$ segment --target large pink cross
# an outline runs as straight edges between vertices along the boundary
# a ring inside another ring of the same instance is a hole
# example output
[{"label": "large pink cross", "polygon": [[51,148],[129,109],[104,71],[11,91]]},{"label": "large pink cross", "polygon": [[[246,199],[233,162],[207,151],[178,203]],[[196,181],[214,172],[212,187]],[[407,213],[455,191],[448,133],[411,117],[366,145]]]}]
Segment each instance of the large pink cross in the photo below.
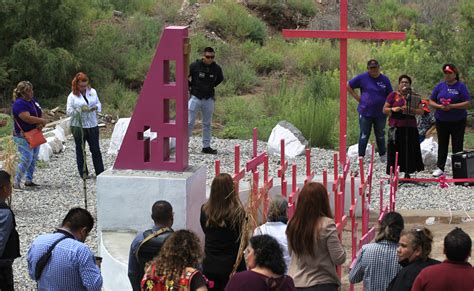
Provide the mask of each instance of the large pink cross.
[{"label": "large pink cross", "polygon": [[347,29],[348,17],[347,0],[340,0],[340,30],[299,30],[283,29],[283,36],[287,38],[322,38],[339,39],[340,43],[340,123],[339,146],[339,156],[341,163],[345,164],[346,158],[346,143],[347,121],[347,43],[348,39],[396,39],[401,40],[405,39],[405,33],[401,32],[383,32],[361,31],[348,31]]}]

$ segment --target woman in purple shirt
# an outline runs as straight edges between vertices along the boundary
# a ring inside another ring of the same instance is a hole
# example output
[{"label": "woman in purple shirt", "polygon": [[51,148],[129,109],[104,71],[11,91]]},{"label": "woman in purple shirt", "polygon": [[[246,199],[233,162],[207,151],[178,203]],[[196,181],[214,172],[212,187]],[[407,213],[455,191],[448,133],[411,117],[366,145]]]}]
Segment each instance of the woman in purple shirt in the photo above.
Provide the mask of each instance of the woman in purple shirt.
[{"label": "woman in purple shirt", "polygon": [[227,291],[244,291],[248,290],[261,291],[269,291],[273,290],[284,291],[291,291],[295,290],[295,286],[291,277],[285,275],[286,267],[281,247],[276,239],[269,235],[258,235],[251,238],[249,246],[245,249],[245,257],[249,270],[237,273],[230,279],[225,289]]},{"label": "woman in purple shirt", "polygon": [[37,158],[39,153],[39,146],[31,149],[23,134],[36,128],[42,129],[47,122],[42,116],[42,111],[40,106],[36,99],[33,96],[33,85],[28,81],[20,81],[13,92],[13,101],[12,109],[14,124],[13,139],[17,146],[20,157],[20,161],[18,164],[14,180],[13,189],[21,189],[21,182],[24,176],[26,180],[24,185],[28,187],[40,186],[33,182],[33,175]]},{"label": "woman in purple shirt", "polygon": [[435,115],[438,140],[438,148],[437,169],[433,172],[433,176],[438,177],[444,174],[444,169],[448,153],[449,139],[451,137],[452,152],[455,153],[463,151],[463,145],[467,114],[466,109],[470,107],[471,99],[467,88],[463,83],[459,81],[459,73],[456,67],[452,64],[445,64],[442,68],[445,80],[437,85],[432,92],[430,99],[430,105],[436,109]]},{"label": "woman in purple shirt", "polygon": [[[383,112],[383,107],[388,94],[393,91],[390,81],[385,75],[381,74],[379,63],[373,59],[368,61],[367,66],[367,72],[358,75],[348,82],[347,90],[359,104],[357,109],[359,113],[359,118],[360,134],[358,144],[358,155],[364,158],[372,127],[373,127],[377,145],[378,152],[382,162],[385,162],[386,158],[385,132],[386,116]],[[360,88],[360,95],[354,90]]]}]

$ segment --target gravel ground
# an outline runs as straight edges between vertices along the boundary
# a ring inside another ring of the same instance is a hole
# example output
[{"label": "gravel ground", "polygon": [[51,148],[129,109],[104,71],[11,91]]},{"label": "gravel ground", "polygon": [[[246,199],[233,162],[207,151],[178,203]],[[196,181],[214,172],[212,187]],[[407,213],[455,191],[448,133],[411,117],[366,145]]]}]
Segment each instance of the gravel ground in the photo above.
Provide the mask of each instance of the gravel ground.
[{"label": "gravel ground", "polygon": [[[77,173],[75,158],[74,143],[70,138],[66,143],[64,152],[54,155],[48,163],[39,163],[35,175],[35,182],[43,185],[37,189],[12,193],[13,207],[17,220],[17,227],[20,234],[22,258],[15,260],[14,268],[17,290],[33,290],[36,286],[35,282],[29,279],[26,260],[27,250],[33,239],[40,234],[51,232],[60,225],[62,219],[70,208],[78,206],[84,207],[83,184]],[[397,194],[397,209],[410,209],[463,210],[474,210],[474,188],[451,185],[448,189],[440,189],[436,184],[416,185],[406,184],[399,187]],[[210,185],[214,169],[214,159],[221,159],[221,172],[233,172],[234,145],[241,144],[241,166],[245,166],[245,161],[250,159],[252,152],[252,141],[214,139],[212,146],[220,151],[217,156],[200,154],[201,142],[199,138],[195,137],[190,140],[190,165],[206,165],[208,169],[208,175],[207,184]],[[312,153],[312,168],[317,174],[321,174],[324,168],[332,169],[333,151],[313,148]],[[376,210],[379,204],[378,191],[380,178],[385,176],[385,165],[375,158],[373,197],[372,204]],[[88,208],[96,218],[95,179],[89,179],[87,183],[87,190]],[[111,167],[115,157],[107,154],[109,140],[102,140],[101,144],[105,167]],[[279,157],[273,156],[269,157],[270,175],[276,180],[279,163]],[[95,252],[97,251],[96,232],[94,229],[86,242]],[[306,157],[302,156],[288,162],[295,163],[299,166],[298,173],[303,174]],[[264,151],[266,147],[266,142],[258,142],[258,152]],[[417,175],[419,177],[430,177],[431,168]],[[246,180],[250,180],[250,175],[246,175]],[[353,171],[357,169],[354,164]],[[447,168],[448,174],[451,168]],[[287,177],[291,176],[288,171]]]}]

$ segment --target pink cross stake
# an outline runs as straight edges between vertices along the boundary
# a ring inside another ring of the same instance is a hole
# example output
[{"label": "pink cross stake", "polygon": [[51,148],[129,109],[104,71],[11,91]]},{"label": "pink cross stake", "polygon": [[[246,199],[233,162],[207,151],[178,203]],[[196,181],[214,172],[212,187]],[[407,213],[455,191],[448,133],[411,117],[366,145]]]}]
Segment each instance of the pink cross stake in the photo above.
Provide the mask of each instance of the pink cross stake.
[{"label": "pink cross stake", "polygon": [[340,45],[340,121],[339,144],[339,156],[341,163],[345,164],[346,158],[346,143],[347,121],[347,43],[348,39],[394,39],[401,40],[405,39],[405,33],[401,32],[381,32],[359,31],[348,31],[347,29],[348,17],[347,0],[340,0],[340,30],[296,30],[284,29],[282,32],[284,37],[289,38],[318,38],[339,39]]}]

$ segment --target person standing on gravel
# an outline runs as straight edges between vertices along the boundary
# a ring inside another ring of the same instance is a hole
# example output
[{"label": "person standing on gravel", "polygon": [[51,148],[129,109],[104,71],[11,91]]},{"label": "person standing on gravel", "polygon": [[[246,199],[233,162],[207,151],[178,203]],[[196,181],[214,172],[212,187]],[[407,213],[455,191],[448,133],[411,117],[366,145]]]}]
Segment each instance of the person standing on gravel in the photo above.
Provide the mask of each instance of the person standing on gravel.
[{"label": "person standing on gravel", "polygon": [[436,109],[435,116],[438,141],[437,167],[432,174],[435,178],[443,175],[448,154],[449,142],[451,136],[452,153],[463,152],[464,135],[467,119],[467,110],[471,105],[471,98],[468,90],[465,84],[460,81],[458,69],[452,64],[445,64],[442,68],[445,80],[439,83],[434,89],[430,97],[430,105]]},{"label": "person standing on gravel", "polygon": [[[364,158],[372,127],[373,127],[378,151],[382,163],[386,161],[385,126],[387,116],[383,113],[383,108],[388,95],[393,91],[390,81],[386,76],[380,73],[380,66],[376,59],[368,60],[367,67],[368,71],[357,76],[348,82],[347,90],[359,104],[358,106],[360,133],[358,144],[358,155]],[[360,96],[354,89],[360,88]]]},{"label": "person standing on gravel", "polygon": [[[91,214],[87,210],[80,208],[72,208],[63,220],[62,225],[56,232],[48,234],[41,235],[34,240],[28,251],[27,258],[29,275],[32,279],[38,281],[38,290],[95,290],[100,291],[103,283],[101,274],[92,252],[84,242],[92,229],[94,224],[94,220]],[[43,260],[43,257],[50,252],[50,257],[40,270],[38,262]]]},{"label": "person standing on gravel", "polygon": [[85,142],[87,141],[91,153],[96,176],[103,172],[104,168],[99,141],[99,129],[97,119],[97,112],[101,112],[101,105],[96,90],[90,87],[88,76],[84,73],[78,72],[72,81],[72,90],[67,99],[67,115],[72,116],[71,121],[71,131],[74,137],[76,149],[76,158],[78,171],[81,178],[85,179],[89,178],[89,174],[87,166],[87,162],[84,156],[85,150]]},{"label": "person standing on gravel", "polygon": [[188,134],[191,138],[197,113],[201,110],[202,120],[202,141],[203,145],[202,149],[202,153],[209,154],[217,154],[217,150],[211,148],[211,126],[215,100],[215,87],[219,85],[224,79],[221,67],[214,61],[215,55],[214,49],[210,47],[206,47],[203,52],[202,60],[197,60],[189,66],[189,76],[190,98],[188,102]]},{"label": "person standing on gravel", "polygon": [[35,187],[40,186],[32,181],[39,152],[39,146],[31,148],[28,142],[24,136],[24,133],[33,131],[37,128],[41,130],[47,123],[46,119],[42,118],[42,111],[38,101],[34,98],[33,85],[28,81],[20,81],[13,92],[13,100],[12,111],[14,122],[13,139],[17,146],[20,156],[20,160],[17,167],[13,187],[15,189],[21,189],[21,182],[24,176],[25,178],[25,187]]},{"label": "person standing on gravel", "polygon": [[173,211],[171,204],[168,201],[160,200],[153,204],[151,217],[154,222],[154,226],[150,229],[138,234],[132,242],[129,255],[128,270],[128,276],[131,284],[134,291],[141,291],[141,281],[145,273],[145,265],[155,257],[158,255],[164,243],[173,232],[171,228],[174,222]]},{"label": "person standing on gravel", "polygon": [[13,212],[5,202],[6,199],[11,195],[12,189],[10,180],[11,176],[6,171],[0,170],[0,290],[5,291],[13,291],[14,289],[13,270],[12,265],[15,258],[20,257],[20,246],[19,235],[16,229],[15,216]]}]

